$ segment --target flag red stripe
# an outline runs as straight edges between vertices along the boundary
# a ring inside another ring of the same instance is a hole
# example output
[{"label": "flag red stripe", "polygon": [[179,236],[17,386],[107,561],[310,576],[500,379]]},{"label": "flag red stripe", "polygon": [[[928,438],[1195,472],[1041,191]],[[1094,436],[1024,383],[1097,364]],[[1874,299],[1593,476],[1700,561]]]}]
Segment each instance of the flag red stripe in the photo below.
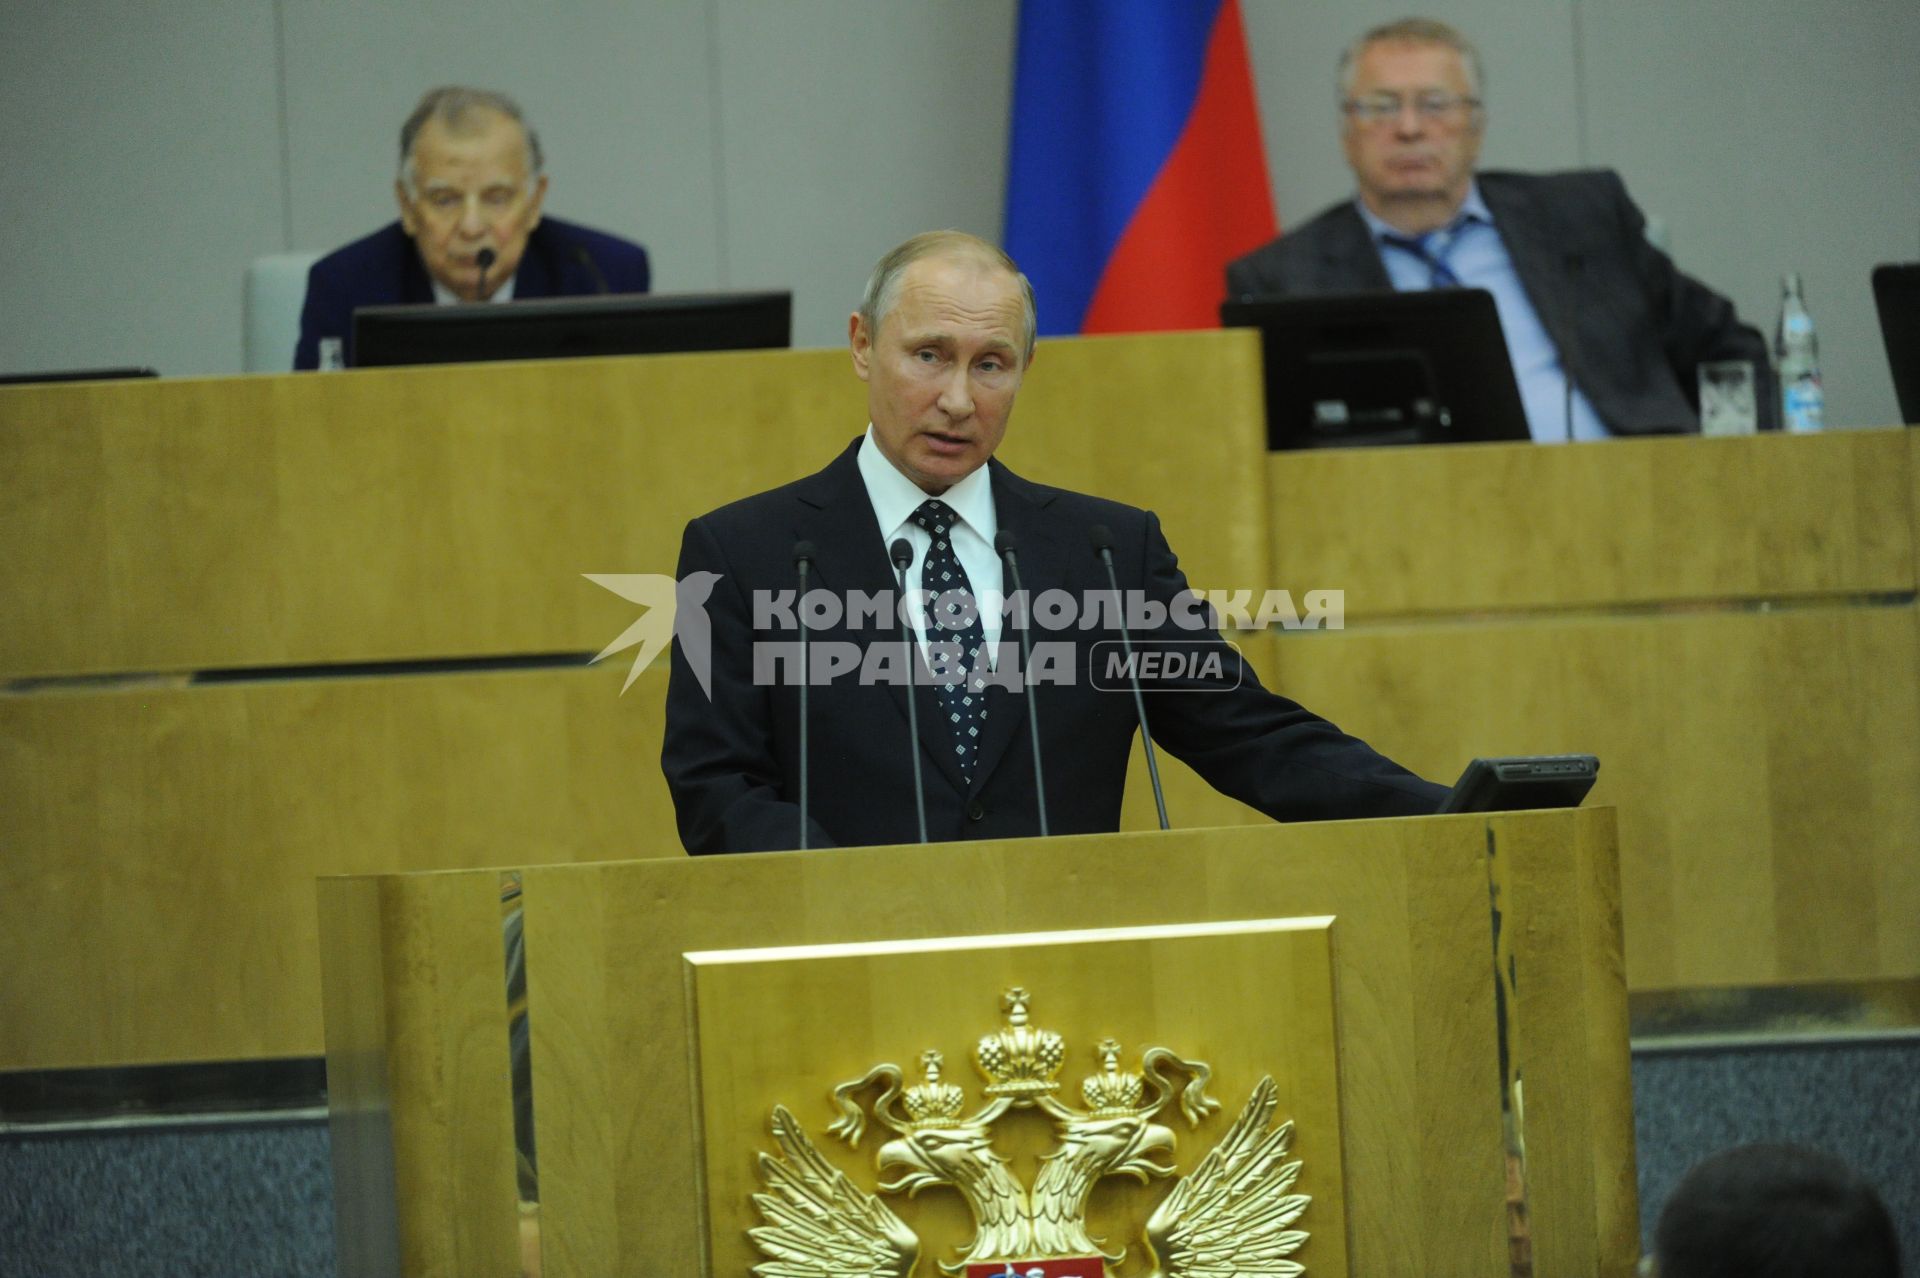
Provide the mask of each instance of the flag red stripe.
[{"label": "flag red stripe", "polygon": [[1227,262],[1272,238],[1277,230],[1238,0],[1225,0],[1210,36],[1205,69],[1194,108],[1175,148],[1115,248],[1090,303],[1081,331],[1089,333],[1216,327]]}]

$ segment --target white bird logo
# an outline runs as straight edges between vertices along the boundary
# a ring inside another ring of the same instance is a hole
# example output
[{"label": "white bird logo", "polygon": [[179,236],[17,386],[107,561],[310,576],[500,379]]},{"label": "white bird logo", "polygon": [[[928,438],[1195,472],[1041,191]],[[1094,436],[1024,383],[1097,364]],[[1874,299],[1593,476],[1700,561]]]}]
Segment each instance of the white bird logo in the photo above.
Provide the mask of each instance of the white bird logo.
[{"label": "white bird logo", "polygon": [[711,627],[704,606],[721,574],[698,570],[679,580],[661,574],[583,574],[587,579],[644,608],[641,616],[591,660],[590,665],[636,644],[640,647],[621,690],[623,694],[677,636],[688,664],[706,696],[711,700]]}]

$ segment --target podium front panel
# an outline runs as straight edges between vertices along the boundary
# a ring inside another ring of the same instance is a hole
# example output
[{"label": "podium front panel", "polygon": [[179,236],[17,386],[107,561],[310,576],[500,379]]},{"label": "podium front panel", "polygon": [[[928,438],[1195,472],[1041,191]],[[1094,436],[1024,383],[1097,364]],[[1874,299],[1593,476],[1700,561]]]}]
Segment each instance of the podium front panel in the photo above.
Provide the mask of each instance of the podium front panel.
[{"label": "podium front panel", "polygon": [[[876,1176],[908,1184],[913,1193],[880,1193],[873,1211],[892,1214],[916,1237],[920,1261],[996,1266],[1064,1258],[1141,1257],[1150,1214],[1182,1183],[1194,1199],[1226,1173],[1250,1181],[1246,1194],[1215,1194],[1179,1216],[1185,1229],[1230,1233],[1243,1249],[1276,1244],[1315,1275],[1347,1272],[1332,962],[1334,919],[1310,918],[697,953],[686,956],[706,1239],[712,1273],[745,1273],[809,1229],[755,1208],[756,1194],[790,1207],[771,1187],[761,1156],[812,1171],[815,1157],[863,1186]],[[1276,1230],[1309,1235],[1295,1244],[1262,1236],[1258,1220],[1298,1194],[1311,1199]],[[787,1110],[800,1132],[798,1157],[784,1158],[768,1131],[772,1104]],[[1243,1125],[1272,1146],[1264,1161],[1251,1141],[1228,1148],[1227,1132]],[[829,1216],[817,1238],[857,1236],[856,1223]],[[850,1118],[862,1125],[854,1143],[828,1134]],[[768,1254],[749,1243],[754,1229],[772,1229]],[[801,1177],[795,1195],[822,1188],[823,1176]]]},{"label": "podium front panel", "polygon": [[[1491,967],[1486,820],[1464,817],[1242,828],[538,868],[524,871],[533,1093],[540,1147],[540,1250],[547,1278],[658,1268],[697,1273],[704,1259],[694,1052],[688,1041],[687,953],[747,948],[916,941],[946,937],[1196,924],[1317,915],[1336,919],[1332,964],[1349,1265],[1354,1273],[1492,1272],[1507,1254],[1500,1077]],[[852,1063],[800,1061],[782,1086],[738,1099],[739,1121],[762,1140],[772,1104],[793,1095],[817,1132],[820,1096]],[[1230,990],[1219,995],[1255,1015],[1275,1014],[1275,995]],[[1221,1091],[1224,1105],[1243,1101],[1246,1079]],[[833,1010],[795,1006],[794,1017],[832,1016]],[[969,994],[962,1009],[969,1024],[981,1013]],[[1598,819],[1602,814],[1555,814],[1560,822]],[[1164,1028],[1151,1040],[1180,1050]]]}]

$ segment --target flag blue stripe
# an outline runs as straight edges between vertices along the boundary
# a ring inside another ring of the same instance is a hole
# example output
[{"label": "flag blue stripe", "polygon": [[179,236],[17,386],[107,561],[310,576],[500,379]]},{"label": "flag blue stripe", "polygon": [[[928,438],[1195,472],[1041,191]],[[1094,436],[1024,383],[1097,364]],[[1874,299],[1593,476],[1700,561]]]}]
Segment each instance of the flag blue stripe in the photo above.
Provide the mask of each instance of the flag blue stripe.
[{"label": "flag blue stripe", "polygon": [[1102,272],[1128,224],[1178,141],[1198,94],[1209,36],[1223,0],[1023,0],[1020,16],[1003,243],[1035,285],[1041,334],[1078,333]]}]

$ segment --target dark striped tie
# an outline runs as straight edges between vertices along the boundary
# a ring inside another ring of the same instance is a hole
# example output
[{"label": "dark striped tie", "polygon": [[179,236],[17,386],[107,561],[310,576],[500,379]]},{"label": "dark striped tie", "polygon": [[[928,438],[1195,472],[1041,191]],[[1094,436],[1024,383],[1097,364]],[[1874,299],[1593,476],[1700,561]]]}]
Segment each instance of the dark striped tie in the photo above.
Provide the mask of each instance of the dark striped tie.
[{"label": "dark striped tie", "polygon": [[[1403,236],[1389,233],[1381,235],[1381,241],[1388,246],[1411,254],[1429,268],[1431,288],[1457,287],[1461,282],[1446,260],[1445,253],[1454,243],[1453,227],[1416,237]],[[1436,251],[1436,243],[1442,246]]]}]

